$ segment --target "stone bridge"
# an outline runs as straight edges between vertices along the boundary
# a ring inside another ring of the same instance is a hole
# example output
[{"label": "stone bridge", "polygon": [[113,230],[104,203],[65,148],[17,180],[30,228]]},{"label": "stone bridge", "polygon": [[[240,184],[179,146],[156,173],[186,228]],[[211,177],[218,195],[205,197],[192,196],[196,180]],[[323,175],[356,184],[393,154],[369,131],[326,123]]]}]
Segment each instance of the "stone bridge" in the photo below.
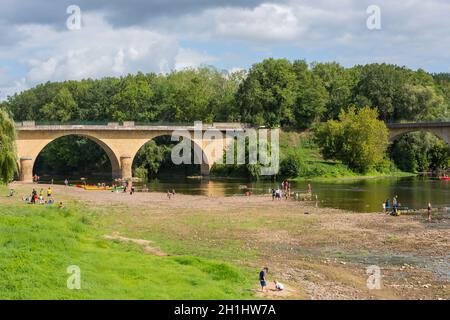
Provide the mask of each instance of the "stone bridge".
[{"label": "stone bridge", "polygon": [[389,138],[391,142],[401,135],[410,132],[419,131],[423,131],[432,133],[445,141],[450,145],[450,122],[423,122],[419,123],[397,123],[387,124],[389,131]]},{"label": "stone bridge", "polygon": [[[175,131],[190,133],[190,138],[194,150],[199,150],[202,155],[202,159],[198,161],[201,166],[201,175],[208,175],[211,167],[217,160],[223,156],[223,149],[227,144],[223,133],[228,130],[236,131],[243,130],[248,126],[237,123],[222,123],[204,124],[200,129],[202,133],[207,130],[211,132],[221,132],[224,137],[221,141],[213,136],[204,136],[199,138],[194,135],[194,131],[199,128],[195,126],[187,126],[137,125],[133,122],[115,123],[110,123],[103,125],[37,125],[33,120],[20,123],[16,123],[17,137],[16,141],[19,163],[19,181],[32,182],[34,164],[39,154],[49,143],[63,136],[73,135],[86,137],[101,146],[108,156],[111,162],[113,178],[128,179],[132,177],[132,166],[133,160],[142,146],[156,137],[170,135]],[[219,145],[222,149],[217,151]]]}]

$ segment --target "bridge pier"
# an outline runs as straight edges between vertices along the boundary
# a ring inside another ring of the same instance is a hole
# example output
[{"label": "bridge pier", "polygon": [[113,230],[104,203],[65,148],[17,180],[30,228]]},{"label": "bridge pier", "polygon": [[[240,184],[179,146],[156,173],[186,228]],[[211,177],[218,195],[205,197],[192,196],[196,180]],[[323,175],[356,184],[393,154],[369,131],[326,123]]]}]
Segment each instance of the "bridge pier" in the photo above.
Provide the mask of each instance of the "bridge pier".
[{"label": "bridge pier", "polygon": [[210,175],[211,165],[203,163],[202,165],[201,163],[201,175],[204,176],[208,176]]},{"label": "bridge pier", "polygon": [[33,183],[33,167],[34,163],[33,158],[29,157],[24,157],[20,158],[20,171],[19,178],[21,182]]},{"label": "bridge pier", "polygon": [[128,156],[122,156],[120,157],[121,169],[121,178],[125,180],[126,179],[131,179],[132,177],[132,161],[133,161],[132,157]]}]

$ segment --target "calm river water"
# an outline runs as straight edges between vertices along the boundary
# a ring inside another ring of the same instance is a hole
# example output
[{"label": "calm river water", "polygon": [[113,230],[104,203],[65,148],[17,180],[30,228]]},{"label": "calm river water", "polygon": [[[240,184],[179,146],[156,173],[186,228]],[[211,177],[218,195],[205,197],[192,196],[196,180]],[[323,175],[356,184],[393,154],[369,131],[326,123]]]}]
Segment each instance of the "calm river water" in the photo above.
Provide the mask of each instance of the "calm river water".
[{"label": "calm river water", "polygon": [[[319,206],[346,209],[358,212],[373,212],[380,211],[382,202],[397,195],[402,206],[414,209],[425,208],[429,200],[434,207],[450,207],[450,181],[441,181],[426,177],[408,177],[406,178],[389,178],[354,180],[340,180],[333,182],[311,182],[313,193],[318,195]],[[243,195],[247,189],[255,194],[268,194],[271,188],[276,187],[278,183],[264,182],[253,182],[233,180],[209,179],[167,178],[147,182],[146,184],[150,191],[166,192],[173,189],[178,193],[197,195],[206,195],[211,197],[237,195]],[[309,182],[293,182],[290,189],[295,192],[306,192],[308,183]],[[88,180],[88,184],[98,182]]]}]

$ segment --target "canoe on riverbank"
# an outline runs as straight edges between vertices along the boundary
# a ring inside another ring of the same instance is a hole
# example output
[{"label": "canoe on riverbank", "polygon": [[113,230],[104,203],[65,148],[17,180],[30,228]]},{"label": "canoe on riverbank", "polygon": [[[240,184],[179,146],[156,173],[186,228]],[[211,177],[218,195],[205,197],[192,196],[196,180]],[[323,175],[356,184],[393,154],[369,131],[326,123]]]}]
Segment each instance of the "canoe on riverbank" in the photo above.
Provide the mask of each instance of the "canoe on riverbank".
[{"label": "canoe on riverbank", "polygon": [[105,191],[120,190],[124,190],[124,187],[122,186],[113,187],[109,186],[105,186],[87,185],[75,185],[75,187],[90,191]]}]

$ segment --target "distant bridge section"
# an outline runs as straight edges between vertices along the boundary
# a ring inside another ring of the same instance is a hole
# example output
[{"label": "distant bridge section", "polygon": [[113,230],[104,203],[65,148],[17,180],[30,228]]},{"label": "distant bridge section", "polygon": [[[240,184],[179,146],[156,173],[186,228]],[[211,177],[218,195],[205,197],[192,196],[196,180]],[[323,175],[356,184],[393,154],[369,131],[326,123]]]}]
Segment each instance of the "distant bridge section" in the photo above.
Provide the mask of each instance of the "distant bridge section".
[{"label": "distant bridge section", "polygon": [[[133,122],[125,122],[121,124],[113,122],[100,125],[86,124],[48,124],[40,125],[32,121],[16,122],[17,138],[17,149],[19,164],[20,181],[32,182],[34,164],[40,152],[51,142],[61,137],[71,135],[83,136],[95,142],[102,147],[111,161],[113,178],[128,179],[132,177],[132,166],[133,160],[142,146],[154,138],[167,135],[171,136],[173,132],[182,130],[191,134],[191,144],[202,151],[201,171],[202,175],[208,175],[211,167],[217,160],[223,156],[222,150],[218,151],[213,145],[226,146],[225,136],[221,142],[216,139],[203,137],[199,140],[194,136],[195,126],[177,125],[137,125]],[[212,124],[203,124],[202,130],[216,130],[223,132],[229,130],[242,131],[250,126],[239,123],[214,123]]]},{"label": "distant bridge section", "polygon": [[444,140],[450,145],[450,122],[419,122],[417,123],[397,123],[387,124],[389,131],[390,136],[389,137],[391,142],[401,135],[410,132],[419,131],[423,131],[432,133],[438,137]]}]

